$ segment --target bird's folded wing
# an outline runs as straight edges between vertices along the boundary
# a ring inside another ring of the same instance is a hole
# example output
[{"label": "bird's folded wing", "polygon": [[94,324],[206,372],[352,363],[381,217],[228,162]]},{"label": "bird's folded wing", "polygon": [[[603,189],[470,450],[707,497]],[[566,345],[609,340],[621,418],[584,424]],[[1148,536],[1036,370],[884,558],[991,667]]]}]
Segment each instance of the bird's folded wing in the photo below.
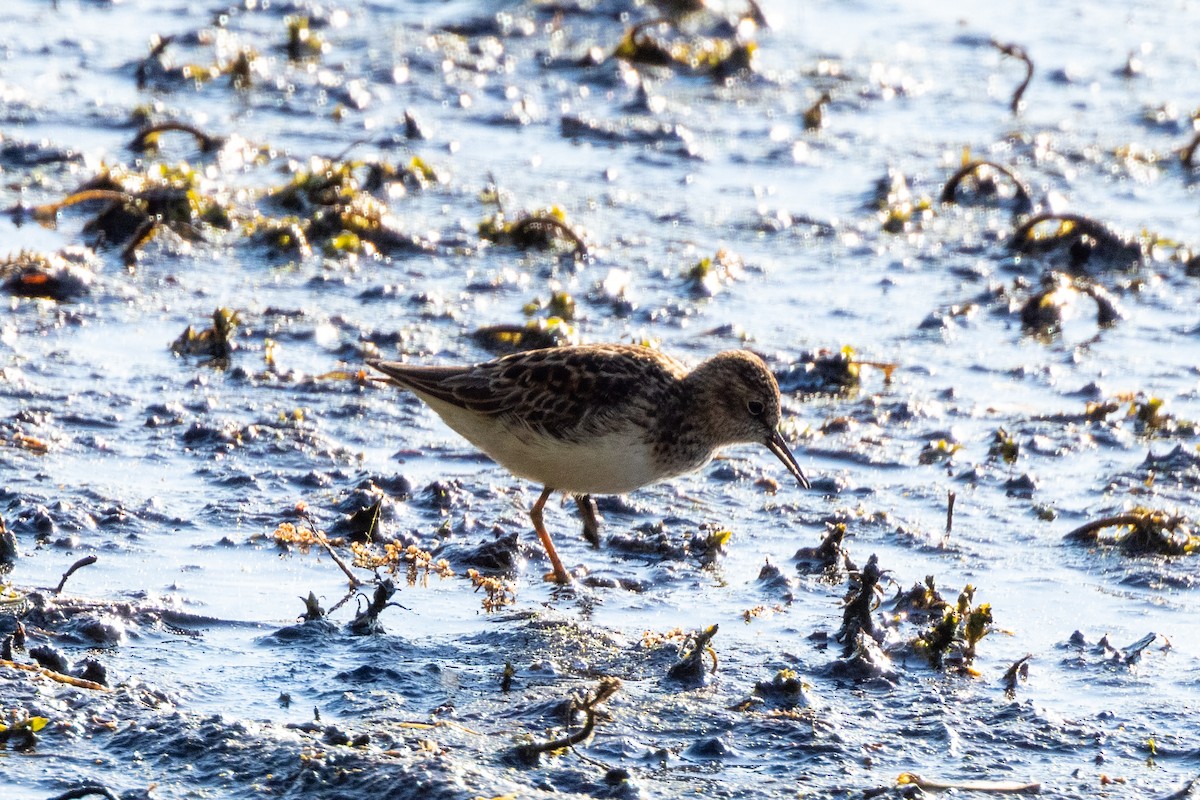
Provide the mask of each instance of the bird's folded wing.
[{"label": "bird's folded wing", "polygon": [[367,362],[400,385],[418,393],[483,415],[508,417],[519,423],[556,435],[579,433],[625,410],[631,402],[646,402],[648,383],[669,386],[687,370],[669,357],[637,347],[638,360],[628,359],[628,348],[617,346],[609,348],[552,349],[523,352],[475,366],[418,366],[395,362]]}]

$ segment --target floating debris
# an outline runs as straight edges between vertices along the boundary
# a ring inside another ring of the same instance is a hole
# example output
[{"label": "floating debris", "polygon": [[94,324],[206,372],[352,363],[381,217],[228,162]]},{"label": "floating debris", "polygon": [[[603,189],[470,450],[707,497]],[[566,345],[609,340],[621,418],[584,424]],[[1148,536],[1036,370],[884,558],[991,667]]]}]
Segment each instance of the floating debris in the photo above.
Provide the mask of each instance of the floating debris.
[{"label": "floating debris", "polygon": [[[1119,394],[1109,399],[1098,401],[1090,401],[1085,405],[1084,418],[1091,422],[1104,422],[1128,404],[1123,418],[1133,422],[1137,433],[1144,436],[1165,437],[1175,436],[1194,437],[1200,429],[1200,422],[1178,418],[1164,410],[1166,403],[1163,399],[1137,392]],[[1161,466],[1168,472],[1175,466],[1186,468],[1189,464],[1184,460],[1168,461]],[[1146,467],[1154,470],[1153,459],[1148,457]]]},{"label": "floating debris", "polygon": [[287,39],[285,49],[289,60],[298,61],[318,59],[330,50],[330,46],[320,35],[315,32],[309,17],[298,15],[286,17]]},{"label": "floating debris", "polygon": [[468,569],[466,575],[471,581],[477,593],[481,589],[485,592],[482,604],[485,612],[491,613],[515,602],[516,594],[516,588],[510,581],[494,576],[487,576],[474,569]]},{"label": "floating debris", "polygon": [[789,709],[810,707],[812,702],[809,696],[812,687],[802,679],[797,671],[790,669],[783,669],[776,673],[770,681],[760,681],[756,683],[753,691],[755,696],[759,697],[778,707]]},{"label": "floating debris", "polygon": [[[36,674],[56,682],[78,688],[101,692],[113,692],[110,687],[101,683],[65,673],[65,661],[63,662],[64,670],[51,669],[41,664],[29,664],[0,659],[0,667],[8,668]],[[34,651],[40,648],[32,648],[29,655],[34,658]]]},{"label": "floating debris", "polygon": [[405,609],[405,607],[391,600],[398,590],[393,582],[385,579],[376,582],[375,587],[370,600],[361,606],[355,617],[348,625],[350,632],[356,635],[382,635],[386,633],[379,618],[383,611],[390,607]]},{"label": "floating debris", "polygon": [[773,370],[781,392],[789,394],[838,394],[857,388],[861,383],[861,368],[867,366],[882,370],[885,383],[890,383],[892,375],[899,365],[895,363],[857,359],[855,348],[847,345],[836,351],[824,349],[813,352],[805,352],[785,368]]},{"label": "floating debris", "polygon": [[[18,547],[15,535],[7,529],[4,519],[0,516],[0,572],[10,567],[15,562],[19,555]],[[7,608],[7,588],[0,584],[0,609]]]},{"label": "floating debris", "polygon": [[51,254],[44,254],[23,250],[0,261],[0,279],[5,290],[14,296],[47,299],[62,303],[75,301],[89,292],[94,276],[87,264],[87,255],[75,250]]},{"label": "floating debris", "polygon": [[537,743],[519,745],[513,753],[522,764],[536,765],[542,753],[552,753],[572,747],[585,741],[592,735],[597,721],[597,708],[608,700],[622,688],[622,682],[616,677],[602,677],[594,690],[581,698],[572,698],[570,706],[570,715],[581,711],[585,716],[584,725],[577,732],[561,738]]},{"label": "floating debris", "polygon": [[1073,530],[1064,536],[1068,541],[1118,547],[1128,556],[1162,555],[1169,556],[1180,556],[1191,555],[1200,551],[1200,536],[1194,522],[1186,516],[1139,506],[1128,512],[1095,520]]},{"label": "floating debris", "polygon": [[1047,272],[1042,279],[1042,288],[1030,296],[1020,309],[1021,326],[1026,334],[1053,339],[1062,332],[1063,324],[1079,297],[1087,297],[1093,300],[1096,306],[1096,325],[1101,328],[1111,327],[1125,316],[1110,293],[1082,276],[1069,276],[1055,272]]},{"label": "floating debris", "polygon": [[1005,697],[1011,700],[1016,698],[1016,690],[1018,683],[1028,680],[1029,667],[1029,663],[1032,658],[1032,654],[1027,654],[1013,663],[1005,673],[1002,679],[1003,684],[1005,688]]},{"label": "floating debris", "polygon": [[[709,644],[718,632],[718,625],[713,625],[703,630],[690,634],[685,641],[683,647],[688,648],[676,663],[668,671],[668,677],[692,685],[703,685],[709,673],[716,674],[718,661],[715,649]],[[711,670],[705,671],[704,656],[711,658]]]},{"label": "floating debris", "polygon": [[912,621],[922,624],[935,616],[940,617],[944,615],[949,606],[936,587],[935,575],[927,575],[923,583],[914,584],[909,590],[898,592],[892,603],[892,611]]},{"label": "floating debris", "polygon": [[1105,224],[1085,216],[1075,214],[1039,213],[1024,220],[1014,231],[1009,240],[1009,246],[1014,252],[1038,255],[1056,251],[1067,251],[1070,269],[1080,271],[1094,260],[1102,269],[1132,270],[1148,261],[1147,245],[1143,240],[1117,233]]},{"label": "floating debris", "polygon": [[926,658],[934,669],[941,670],[949,659],[959,669],[970,674],[975,674],[972,666],[979,641],[994,630],[991,626],[993,619],[990,604],[972,605],[975,591],[973,586],[967,585],[960,594],[956,605],[944,608],[942,617],[929,628],[910,641],[913,650]]},{"label": "floating debris", "polygon": [[1014,43],[1001,43],[993,39],[990,44],[1004,56],[1012,57],[1022,61],[1027,71],[1024,79],[1014,90],[1010,103],[1010,110],[1014,116],[1018,115],[1024,107],[1023,97],[1034,75],[1034,65],[1031,58],[1023,47]]},{"label": "floating debris", "polygon": [[792,559],[797,562],[799,570],[807,574],[820,573],[824,575],[825,579],[831,582],[840,580],[843,572],[847,571],[854,572],[856,568],[849,558],[848,551],[842,546],[847,530],[846,523],[834,523],[826,522],[827,532],[818,547],[807,547],[798,549]]},{"label": "floating debris", "polygon": [[568,223],[566,213],[557,205],[545,210],[519,214],[515,220],[510,221],[506,219],[502,210],[480,222],[478,228],[479,237],[500,245],[526,249],[550,250],[560,242],[568,243],[576,257],[587,257],[588,249],[585,238]]},{"label": "floating debris", "polygon": [[802,117],[804,129],[808,131],[815,131],[820,129],[824,126],[825,118],[825,108],[832,100],[830,93],[825,90],[810,107],[803,112]]},{"label": "floating debris", "polygon": [[184,242],[204,242],[203,226],[227,230],[232,227],[232,215],[226,203],[205,193],[206,184],[202,174],[184,162],[177,165],[151,164],[144,173],[121,169],[107,169],[86,182],[73,193],[59,201],[35,207],[30,212],[33,218],[44,225],[53,226],[62,210],[79,205],[102,204],[100,209],[84,226],[83,231],[92,237],[91,246],[98,247],[122,245],[121,256],[124,264],[131,267],[137,263],[139,251],[162,230],[168,230]]},{"label": "floating debris", "polygon": [[563,291],[554,291],[551,295],[549,300],[536,299],[527,304],[523,309],[523,313],[527,316],[534,316],[545,311],[550,319],[557,319],[570,323],[576,321],[577,307],[575,299],[570,293]]},{"label": "floating debris", "polygon": [[729,29],[728,37],[708,36],[679,37],[668,41],[662,40],[655,34],[664,31],[676,31],[675,21],[667,17],[660,17],[641,22],[628,28],[613,52],[612,57],[637,65],[656,67],[669,67],[707,75],[719,80],[727,80],[739,75],[754,73],[757,44],[743,35],[751,29],[736,27]]},{"label": "floating debris", "polygon": [[496,355],[500,355],[579,343],[578,335],[573,326],[562,318],[552,317],[546,319],[531,320],[524,325],[496,325],[479,328],[471,336],[479,346]]},{"label": "floating debris", "polygon": [[305,598],[301,598],[305,606],[305,613],[299,618],[306,622],[314,622],[324,620],[327,612],[321,606],[314,592],[310,591],[309,595]]},{"label": "floating debris", "polygon": [[874,618],[874,612],[879,604],[879,597],[882,593],[881,581],[885,573],[879,566],[877,555],[872,554],[862,570],[851,574],[851,584],[843,601],[843,624],[834,638],[843,645],[843,657],[849,658],[853,653],[856,641],[860,633],[869,638],[877,638],[878,631]]},{"label": "floating debris", "polygon": [[75,562],[67,569],[54,589],[51,590],[52,594],[56,595],[60,595],[69,577],[81,568],[95,564],[99,560],[97,556],[93,554],[81,558]]},{"label": "floating debris", "polygon": [[918,464],[929,465],[950,461],[961,448],[961,444],[944,439],[938,439],[927,442],[918,455]]},{"label": "floating debris", "polygon": [[1041,790],[1041,783],[1024,783],[1016,781],[971,780],[953,781],[926,779],[914,773],[906,772],[897,776],[896,783],[900,786],[914,786],[925,791],[951,791],[1014,794],[1039,794]]},{"label": "floating debris", "polygon": [[209,359],[207,363],[222,368],[228,366],[233,353],[238,348],[234,338],[240,319],[238,312],[227,308],[218,308],[213,313],[213,323],[211,327],[198,332],[191,325],[171,344],[170,349],[179,356],[201,356]]},{"label": "floating debris", "polygon": [[143,127],[130,143],[129,148],[135,152],[140,153],[157,149],[160,136],[166,132],[180,132],[189,134],[194,138],[201,153],[213,152],[220,149],[226,141],[221,137],[213,136],[202,131],[197,126],[177,121],[166,121]]},{"label": "floating debris", "polygon": [[373,191],[394,187],[423,187],[437,179],[436,171],[423,160],[416,157],[403,169],[368,161],[328,159],[314,156],[305,163],[291,163],[292,179],[287,185],[273,189],[264,197],[264,209],[284,212],[283,218],[259,216],[249,227],[249,234],[269,245],[278,239],[278,250],[306,255],[310,244],[318,247],[327,255],[370,255],[404,252],[429,252],[434,244],[398,229],[388,203],[372,195]]},{"label": "floating debris", "polygon": [[428,577],[433,574],[441,578],[453,577],[455,573],[446,559],[434,559],[433,555],[414,544],[405,545],[393,542],[387,542],[382,545],[382,553],[366,544],[352,541],[351,546],[354,558],[354,566],[365,569],[377,570],[385,567],[391,575],[396,575],[403,566],[408,586],[416,586],[419,580],[422,586],[428,585]]},{"label": "floating debris", "polygon": [[1002,426],[993,434],[993,438],[988,451],[988,459],[999,459],[1008,465],[1014,464],[1020,456],[1020,445]]},{"label": "floating debris", "polygon": [[1013,214],[1018,215],[1029,213],[1034,209],[1029,187],[1013,170],[995,162],[984,160],[968,160],[964,159],[965,163],[946,181],[940,200],[944,204],[957,203],[960,184],[965,188],[968,184],[974,196],[989,199],[999,197],[1001,192],[997,176],[1004,176],[1012,186]]},{"label": "floating debris", "polygon": [[350,542],[357,544],[368,544],[379,539],[379,526],[384,495],[380,493],[372,504],[359,509],[342,520],[340,525],[335,529],[338,533],[343,533]]},{"label": "floating debris", "polygon": [[722,248],[714,256],[702,258],[686,271],[684,275],[693,295],[703,297],[713,297],[726,285],[742,278],[745,273],[745,266],[740,256]]},{"label": "floating debris", "polygon": [[14,710],[6,721],[0,721],[0,749],[11,747],[13,751],[23,753],[34,751],[39,740],[38,733],[49,724],[49,719],[45,717],[22,714]]},{"label": "floating debris", "polygon": [[1195,161],[1195,155],[1200,145],[1200,132],[1197,132],[1187,146],[1181,149],[1179,154],[1180,160],[1185,169],[1190,170],[1196,166]]}]

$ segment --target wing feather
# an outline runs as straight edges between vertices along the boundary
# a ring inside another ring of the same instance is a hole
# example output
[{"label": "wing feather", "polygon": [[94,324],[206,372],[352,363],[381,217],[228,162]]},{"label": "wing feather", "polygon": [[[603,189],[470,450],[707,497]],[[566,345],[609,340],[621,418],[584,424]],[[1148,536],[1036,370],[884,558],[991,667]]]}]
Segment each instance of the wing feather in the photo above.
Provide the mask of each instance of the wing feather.
[{"label": "wing feather", "polygon": [[388,376],[395,383],[414,392],[485,416],[502,417],[508,422],[571,440],[608,424],[634,405],[668,400],[662,397],[655,401],[647,387],[660,386],[669,394],[687,371],[683,365],[658,351],[636,346],[611,345],[554,348],[522,352],[472,366],[417,366],[398,362],[368,361],[369,365]]}]

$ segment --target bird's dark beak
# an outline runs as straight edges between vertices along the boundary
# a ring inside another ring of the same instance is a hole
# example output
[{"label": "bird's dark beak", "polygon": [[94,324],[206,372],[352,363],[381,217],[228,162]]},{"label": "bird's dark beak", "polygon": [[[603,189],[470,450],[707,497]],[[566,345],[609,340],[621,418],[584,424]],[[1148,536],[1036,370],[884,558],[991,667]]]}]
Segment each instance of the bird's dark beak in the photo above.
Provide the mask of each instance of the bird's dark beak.
[{"label": "bird's dark beak", "polygon": [[806,478],[780,433],[776,430],[763,444],[785,465],[791,474],[795,477],[802,488],[811,489],[808,479]]}]

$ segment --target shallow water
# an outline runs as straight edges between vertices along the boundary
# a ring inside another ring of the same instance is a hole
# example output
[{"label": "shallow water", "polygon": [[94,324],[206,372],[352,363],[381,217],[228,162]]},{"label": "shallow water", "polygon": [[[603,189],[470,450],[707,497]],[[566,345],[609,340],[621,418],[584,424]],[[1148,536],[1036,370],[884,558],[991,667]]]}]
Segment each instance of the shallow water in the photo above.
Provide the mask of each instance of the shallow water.
[{"label": "shallow water", "polygon": [[[610,53],[629,25],[658,15],[629,3],[443,3],[213,6],[9,0],[1,26],[0,206],[57,202],[106,166],[138,171],[184,161],[205,171],[200,192],[227,199],[238,225],[156,234],[127,269],[116,245],[93,248],[91,290],[70,302],[14,298],[0,328],[0,511],[21,552],[6,580],[22,592],[51,587],[78,557],[100,557],[66,581],[73,608],[26,618],[30,646],[53,644],[73,663],[90,655],[107,667],[112,693],[73,689],[0,666],[0,711],[50,719],[32,753],[0,750],[0,768],[15,796],[48,797],[86,782],[127,796],[468,797],[555,791],[597,796],[847,796],[892,785],[904,770],[929,778],[1037,781],[1052,796],[1165,796],[1197,773],[1200,633],[1196,556],[1137,556],[1063,539],[1084,522],[1142,506],[1193,517],[1199,476],[1196,282],[1172,242],[1196,247],[1197,184],[1175,155],[1194,136],[1197,4],[1105,3],[1076,7],[763,2],[771,28],[757,33],[756,70],[724,81],[678,68],[580,65],[591,46]],[[352,378],[369,355],[440,364],[488,358],[471,333],[488,324],[525,324],[525,305],[570,292],[582,342],[649,340],[692,362],[731,346],[762,352],[786,388],[798,385],[806,352],[850,346],[860,360],[896,364],[892,377],[866,366],[857,391],[785,396],[786,433],[815,490],[799,492],[765,450],[740,447],[699,473],[603,503],[605,544],[593,551],[579,535],[572,505],[551,504],[546,518],[568,566],[586,565],[592,580],[568,593],[549,588],[525,511],[537,493],[478,456],[411,396]],[[980,641],[972,677],[896,648],[890,667],[844,658],[838,641],[848,577],[806,574],[792,558],[840,521],[857,567],[874,555],[887,574],[876,618],[892,648],[923,627],[893,618],[891,597],[931,576],[951,604],[968,583],[993,610],[995,631]],[[441,181],[377,194],[410,244],[371,253],[281,253],[246,236],[254,214],[287,215],[263,196],[315,157],[432,164]],[[1125,235],[1160,238],[1150,257],[1133,266],[1094,250],[1071,285],[1106,289],[1123,318],[1099,327],[1094,299],[1075,291],[1057,330],[1031,336],[1019,313],[1047,271],[1070,272],[1069,253],[1014,254],[1011,201],[937,202],[965,152],[1012,167],[1030,187],[1034,202],[1089,216]],[[331,614],[332,627],[293,625],[310,590],[329,608],[345,595],[347,580],[324,553],[277,547],[270,535],[302,505],[326,529],[383,491],[382,533],[446,557],[459,575],[403,587],[372,636],[350,635],[355,600]],[[482,242],[476,226],[497,209],[483,197],[494,182],[509,216],[557,205],[588,238],[589,257]],[[606,675],[623,680],[589,742],[531,765],[514,758],[513,746],[579,729],[563,705]],[[489,615],[465,575],[484,543],[520,533],[514,604]],[[95,204],[63,210],[54,228],[0,218],[6,253],[86,246]],[[186,326],[206,327],[219,306],[238,310],[237,350],[226,370],[169,349]],[[129,150],[142,113],[247,141],[205,156],[185,134],[166,134],[157,154]],[[689,633],[716,624],[716,673],[668,678]],[[904,177],[920,212],[889,233],[875,197],[889,170]],[[180,76],[181,67],[229,64],[243,51],[257,54],[249,88]],[[305,15],[327,50],[289,61],[287,19]],[[1024,68],[988,41],[1020,43],[1036,64],[1021,114],[1008,107]],[[736,265],[698,288],[686,273],[724,248]],[[1180,423],[1145,426],[1128,413],[1139,392]],[[137,73],[155,35],[176,37],[138,86]],[[802,694],[759,689],[787,668],[806,684]],[[988,453],[1001,428],[1021,447],[1012,464]],[[806,132],[801,114],[828,90],[823,128]],[[1028,675],[1007,698],[1001,676],[1028,653]],[[716,15],[686,23],[696,35],[724,36]],[[733,535],[715,557],[702,543],[721,528]],[[1087,403],[1108,401],[1113,412],[1088,419]],[[1155,634],[1139,658],[1118,651]],[[424,136],[406,137],[406,111]]]}]

